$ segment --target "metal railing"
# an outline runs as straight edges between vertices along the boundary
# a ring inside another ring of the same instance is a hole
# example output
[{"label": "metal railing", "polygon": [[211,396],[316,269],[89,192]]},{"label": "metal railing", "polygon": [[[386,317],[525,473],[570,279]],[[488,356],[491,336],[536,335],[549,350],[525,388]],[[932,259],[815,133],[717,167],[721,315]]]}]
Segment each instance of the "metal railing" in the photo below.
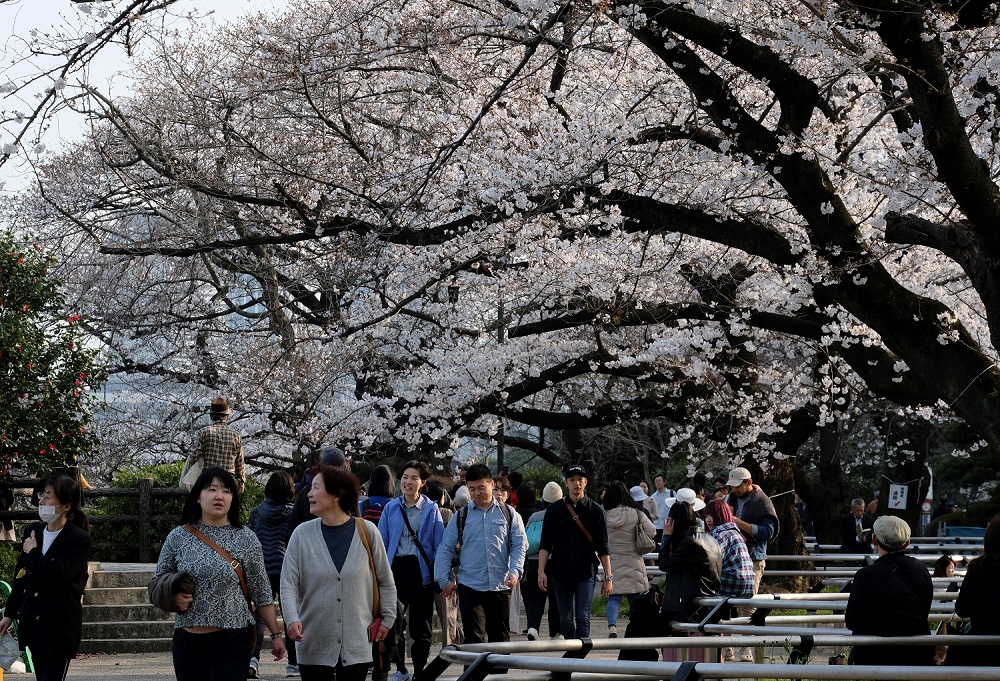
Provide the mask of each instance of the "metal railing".
[{"label": "metal railing", "polygon": [[[640,638],[624,639],[580,639],[459,645],[445,647],[414,681],[436,681],[453,663],[467,666],[457,681],[483,681],[493,673],[511,670],[536,673],[528,675],[508,673],[495,679],[522,681],[589,681],[645,678],[690,681],[697,679],[763,678],[774,679],[869,679],[876,681],[997,681],[997,667],[972,667],[840,665],[804,664],[815,647],[873,646],[877,645],[932,646],[942,643],[940,637],[930,635],[892,638],[835,634],[795,635],[766,634],[757,636]],[[718,648],[725,647],[779,647],[792,653],[787,664],[704,662],[652,662],[597,659],[584,659],[593,651],[692,648]],[[1000,646],[1000,636],[948,636],[948,645]],[[545,656],[545,653],[563,653],[562,657]]]},{"label": "metal railing", "polygon": [[[144,478],[139,480],[136,488],[92,488],[84,492],[84,499],[120,497],[137,499],[137,514],[121,515],[111,515],[87,514],[88,520],[91,524],[136,525],[138,562],[149,562],[153,555],[154,544],[150,538],[150,529],[154,521],[165,520],[177,521],[177,513],[164,515],[154,513],[154,501],[158,499],[173,499],[186,497],[188,492],[175,487],[154,487],[154,479]],[[37,511],[26,510],[0,510],[0,520],[25,521],[38,521]],[[14,479],[0,482],[0,486],[12,489],[33,489],[38,483],[37,479]],[[120,543],[103,542],[95,544],[95,549],[112,546],[119,547],[133,545]]]}]

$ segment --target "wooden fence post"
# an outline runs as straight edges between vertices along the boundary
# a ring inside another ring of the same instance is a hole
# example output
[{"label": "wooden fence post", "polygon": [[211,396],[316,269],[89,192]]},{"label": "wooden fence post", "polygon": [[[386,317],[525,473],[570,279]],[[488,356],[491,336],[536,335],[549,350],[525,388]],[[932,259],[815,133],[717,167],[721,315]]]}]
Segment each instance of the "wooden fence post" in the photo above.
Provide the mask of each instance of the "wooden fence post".
[{"label": "wooden fence post", "polygon": [[141,478],[139,482],[138,508],[139,513],[138,534],[139,562],[146,563],[150,562],[151,549],[150,536],[152,509],[152,493],[154,480],[150,478]]}]

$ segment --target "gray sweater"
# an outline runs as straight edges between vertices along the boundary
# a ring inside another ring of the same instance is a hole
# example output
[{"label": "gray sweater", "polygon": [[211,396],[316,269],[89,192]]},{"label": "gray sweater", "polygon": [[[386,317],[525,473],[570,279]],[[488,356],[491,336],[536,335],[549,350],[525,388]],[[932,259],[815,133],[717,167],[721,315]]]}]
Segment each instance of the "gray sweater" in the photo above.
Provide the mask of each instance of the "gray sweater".
[{"label": "gray sweater", "polygon": [[[373,582],[366,551],[359,534],[355,532],[342,571],[337,571],[323,537],[320,519],[316,518],[297,527],[289,539],[281,574],[281,605],[284,621],[289,624],[300,620],[303,627],[303,641],[295,643],[299,664],[335,666],[341,659],[345,665],[372,662],[372,646],[368,639],[367,628],[372,620]],[[396,590],[381,535],[374,524],[364,520],[370,538],[375,569],[378,577],[383,624],[391,629],[396,616]]]}]

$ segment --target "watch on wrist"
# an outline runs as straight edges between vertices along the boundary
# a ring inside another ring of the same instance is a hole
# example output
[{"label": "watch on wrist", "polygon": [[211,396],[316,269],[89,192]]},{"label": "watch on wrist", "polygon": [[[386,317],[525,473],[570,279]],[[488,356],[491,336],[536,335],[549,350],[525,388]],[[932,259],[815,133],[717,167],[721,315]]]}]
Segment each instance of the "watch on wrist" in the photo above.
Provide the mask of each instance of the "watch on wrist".
[{"label": "watch on wrist", "polygon": [[283,632],[278,631],[280,632],[274,632],[269,635],[273,639],[279,638],[283,638],[284,635]]},{"label": "watch on wrist", "polygon": [[613,581],[613,575],[610,574],[606,574],[604,579],[606,580],[604,581]]}]

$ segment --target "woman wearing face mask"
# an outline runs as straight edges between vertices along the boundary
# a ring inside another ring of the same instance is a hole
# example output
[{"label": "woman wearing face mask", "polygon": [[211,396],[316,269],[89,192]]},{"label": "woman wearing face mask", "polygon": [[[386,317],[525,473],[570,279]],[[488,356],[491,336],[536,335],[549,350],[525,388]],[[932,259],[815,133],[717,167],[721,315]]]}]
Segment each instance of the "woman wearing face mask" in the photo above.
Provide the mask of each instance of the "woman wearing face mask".
[{"label": "woman wearing face mask", "polygon": [[18,621],[19,648],[30,647],[34,664],[36,678],[40,681],[64,680],[71,659],[76,656],[82,636],[82,607],[81,600],[88,577],[87,563],[92,543],[87,519],[80,506],[81,491],[78,479],[61,476],[41,481],[38,511],[41,522],[32,523],[26,529],[22,551],[17,560],[11,595],[0,623],[0,635],[5,635],[14,620]]}]

